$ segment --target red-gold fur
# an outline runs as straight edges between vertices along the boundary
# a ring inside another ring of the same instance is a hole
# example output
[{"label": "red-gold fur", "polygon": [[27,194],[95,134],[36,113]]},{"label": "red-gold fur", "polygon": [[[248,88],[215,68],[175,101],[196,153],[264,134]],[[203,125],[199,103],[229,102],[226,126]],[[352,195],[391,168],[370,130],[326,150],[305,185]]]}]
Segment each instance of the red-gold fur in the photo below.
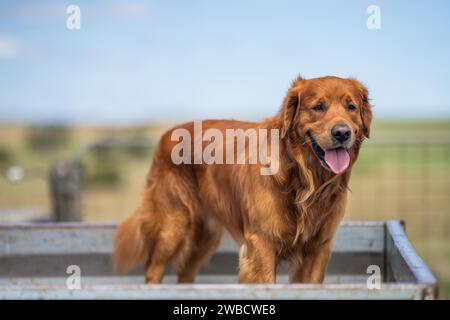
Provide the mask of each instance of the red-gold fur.
[{"label": "red-gold fur", "polygon": [[[333,236],[344,214],[347,188],[352,165],[356,161],[361,143],[368,136],[372,116],[367,91],[357,80],[331,77],[306,80],[299,78],[294,81],[277,115],[260,123],[253,123],[225,120],[209,120],[203,122],[203,129],[216,128],[220,130],[257,128],[276,129],[281,130],[279,169],[275,175],[260,175],[260,164],[187,164],[175,165],[171,160],[171,150],[179,141],[171,141],[171,132],[177,128],[185,128],[193,134],[193,124],[189,123],[173,128],[163,135],[155,152],[140,206],[133,215],[123,222],[118,230],[115,243],[115,261],[119,271],[125,271],[142,261],[146,262],[146,283],[161,283],[167,263],[173,262],[177,269],[179,282],[193,282],[200,267],[211,255],[219,243],[225,228],[240,246],[239,282],[250,283],[275,283],[277,265],[282,260],[286,260],[290,266],[292,282],[322,283],[331,252]],[[342,173],[336,175],[324,167],[312,151],[308,134],[312,135],[322,148],[330,148],[330,128],[337,123],[345,124],[351,128],[350,166]],[[311,108],[319,101],[327,106],[326,112],[317,113]],[[356,106],[356,110],[345,109],[349,100]]]}]

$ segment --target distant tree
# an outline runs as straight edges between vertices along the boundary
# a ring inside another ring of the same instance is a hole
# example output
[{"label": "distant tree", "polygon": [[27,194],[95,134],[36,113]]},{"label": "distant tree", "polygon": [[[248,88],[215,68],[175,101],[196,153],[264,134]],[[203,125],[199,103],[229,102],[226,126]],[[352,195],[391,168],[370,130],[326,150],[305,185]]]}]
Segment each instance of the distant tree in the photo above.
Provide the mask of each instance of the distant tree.
[{"label": "distant tree", "polygon": [[3,168],[1,169],[8,167],[13,164],[13,152],[8,148],[4,147],[0,147],[0,168]]},{"label": "distant tree", "polygon": [[120,162],[120,158],[118,157],[117,150],[114,150],[106,146],[99,145],[92,150],[87,160],[87,174],[86,178],[87,182],[87,186],[98,187],[114,187],[120,184],[121,178],[118,166]]},{"label": "distant tree", "polygon": [[27,137],[27,145],[31,150],[36,151],[41,151],[56,150],[60,149],[64,147],[68,144],[69,138],[69,131],[68,127],[59,125],[51,125],[47,126],[32,127],[28,128]]}]

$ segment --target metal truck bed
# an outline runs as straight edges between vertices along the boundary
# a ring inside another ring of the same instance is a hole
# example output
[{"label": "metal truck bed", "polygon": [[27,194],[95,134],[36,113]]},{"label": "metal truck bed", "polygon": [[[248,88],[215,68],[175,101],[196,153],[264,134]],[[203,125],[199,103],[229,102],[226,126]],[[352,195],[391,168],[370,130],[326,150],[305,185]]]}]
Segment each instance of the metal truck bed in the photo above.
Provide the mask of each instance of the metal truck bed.
[{"label": "metal truck bed", "polygon": [[[400,221],[374,222],[349,221],[342,223],[335,238],[332,258],[323,284],[290,284],[284,265],[279,268],[276,284],[259,285],[237,284],[238,249],[229,237],[225,238],[208,265],[202,269],[195,284],[177,284],[173,271],[169,269],[162,285],[144,285],[143,267],[137,268],[125,276],[118,276],[113,272],[111,256],[114,233],[117,223],[36,223],[0,225],[0,299],[272,299],[432,299],[437,297],[437,284],[435,278],[411,246]],[[382,283],[380,289],[371,289],[367,287],[368,269],[372,265],[380,267]],[[81,273],[81,289],[69,289],[66,283],[71,274],[66,272],[69,265],[79,266]]]}]

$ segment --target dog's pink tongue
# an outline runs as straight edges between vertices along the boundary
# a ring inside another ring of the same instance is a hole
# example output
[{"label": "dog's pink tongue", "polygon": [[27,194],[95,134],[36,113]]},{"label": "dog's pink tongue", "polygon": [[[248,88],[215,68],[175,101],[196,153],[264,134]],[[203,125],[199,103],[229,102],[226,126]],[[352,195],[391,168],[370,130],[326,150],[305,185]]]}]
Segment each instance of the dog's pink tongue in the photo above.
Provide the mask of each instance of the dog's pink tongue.
[{"label": "dog's pink tongue", "polygon": [[346,149],[342,148],[337,149],[325,150],[325,158],[324,156],[325,161],[334,173],[338,174],[344,171],[348,166],[350,161],[350,157]]}]

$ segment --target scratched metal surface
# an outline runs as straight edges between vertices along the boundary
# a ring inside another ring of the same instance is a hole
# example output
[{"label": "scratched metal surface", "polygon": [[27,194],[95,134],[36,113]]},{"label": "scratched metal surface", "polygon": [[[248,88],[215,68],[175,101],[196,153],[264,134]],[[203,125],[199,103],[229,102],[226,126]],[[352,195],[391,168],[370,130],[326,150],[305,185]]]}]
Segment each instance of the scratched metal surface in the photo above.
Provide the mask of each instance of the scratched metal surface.
[{"label": "scratched metal surface", "polygon": [[[0,299],[228,299],[415,299],[434,298],[437,293],[436,281],[424,263],[415,253],[408,241],[399,222],[391,222],[344,222],[336,235],[332,259],[328,268],[324,285],[290,284],[285,268],[281,267],[277,277],[277,284],[260,286],[250,285],[237,285],[237,248],[230,238],[225,238],[209,265],[202,270],[195,284],[191,285],[179,285],[174,283],[176,278],[170,270],[161,286],[143,286],[142,266],[127,276],[120,277],[115,274],[111,262],[112,242],[116,224],[78,223],[50,224],[28,224],[0,225]],[[81,290],[68,290],[66,286],[66,267],[72,264],[79,265],[82,273]],[[366,287],[367,274],[367,266],[373,264],[380,265],[384,283],[380,289],[370,290]]]}]

